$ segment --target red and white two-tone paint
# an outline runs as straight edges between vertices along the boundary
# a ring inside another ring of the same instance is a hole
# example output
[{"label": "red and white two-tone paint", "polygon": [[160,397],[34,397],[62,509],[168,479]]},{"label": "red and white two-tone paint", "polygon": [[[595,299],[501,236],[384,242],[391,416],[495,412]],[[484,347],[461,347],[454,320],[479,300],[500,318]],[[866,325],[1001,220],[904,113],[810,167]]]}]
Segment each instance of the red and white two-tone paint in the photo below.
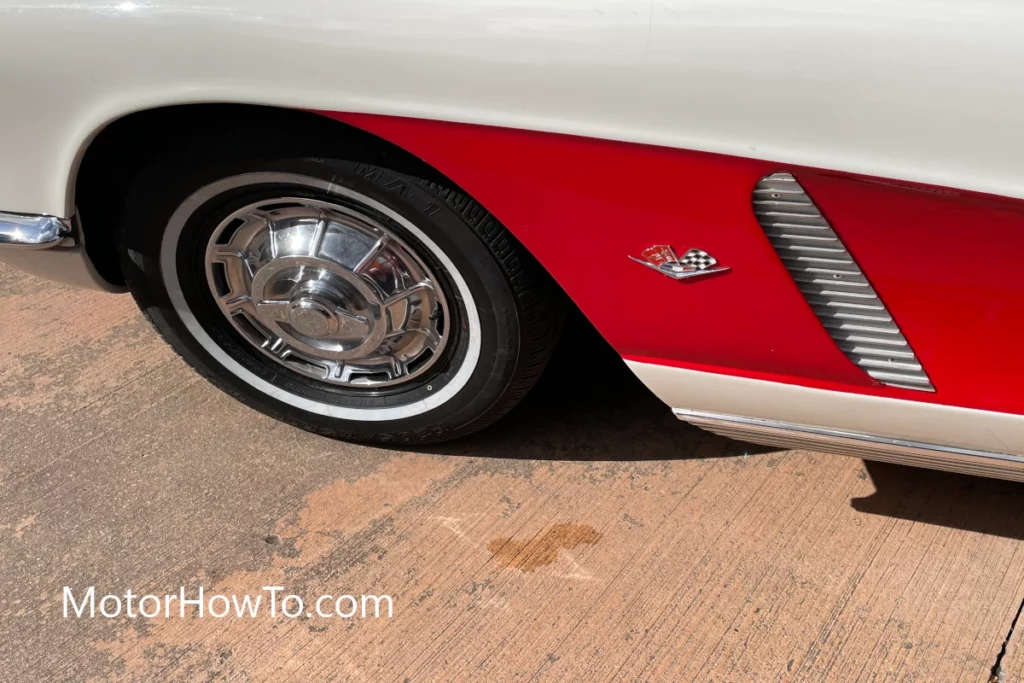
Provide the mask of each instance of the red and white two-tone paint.
[{"label": "red and white two-tone paint", "polygon": [[[123,175],[102,162],[124,164],[128,141],[140,169],[152,141],[199,131],[277,125],[281,137],[336,125],[339,137],[354,129],[420,160],[489,211],[544,268],[642,380],[683,419],[723,433],[780,445],[802,445],[1000,477],[1024,478],[1024,357],[1016,351],[1024,332],[1024,281],[1017,265],[1024,252],[1024,144],[1017,118],[1024,101],[1024,9],[1011,0],[970,3],[825,1],[565,0],[344,0],[340,2],[232,0],[197,5],[166,0],[29,7],[0,0],[0,210],[9,216],[68,218],[50,249],[0,248],[0,259],[61,279],[117,291],[122,285],[115,257],[119,232],[106,223],[118,215]],[[855,259],[916,355],[934,392],[884,385],[852,362],[818,319],[751,209],[753,190],[763,177],[787,172],[804,188]],[[627,258],[659,243],[710,252],[729,272],[684,283],[664,276]]]}]

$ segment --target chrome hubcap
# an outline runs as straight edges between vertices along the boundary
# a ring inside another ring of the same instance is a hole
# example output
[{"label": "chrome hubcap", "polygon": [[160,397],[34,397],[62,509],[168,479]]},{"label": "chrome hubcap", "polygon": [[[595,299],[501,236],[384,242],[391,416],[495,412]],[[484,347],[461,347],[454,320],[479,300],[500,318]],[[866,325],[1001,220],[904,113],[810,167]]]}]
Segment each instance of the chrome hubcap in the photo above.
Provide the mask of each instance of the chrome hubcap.
[{"label": "chrome hubcap", "polygon": [[390,230],[360,208],[286,196],[249,205],[226,217],[212,234],[206,252],[207,281],[221,311],[241,335],[267,356],[301,374],[338,385],[382,387],[402,383],[423,373],[438,360],[450,334],[447,302],[434,276],[415,252]]}]

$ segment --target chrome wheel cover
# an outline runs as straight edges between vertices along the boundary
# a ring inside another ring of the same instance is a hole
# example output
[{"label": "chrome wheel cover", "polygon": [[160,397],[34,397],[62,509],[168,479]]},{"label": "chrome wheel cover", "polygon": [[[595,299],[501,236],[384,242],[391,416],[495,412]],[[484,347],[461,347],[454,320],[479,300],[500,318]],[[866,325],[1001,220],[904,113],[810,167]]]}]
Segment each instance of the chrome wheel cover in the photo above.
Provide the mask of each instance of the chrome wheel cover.
[{"label": "chrome wheel cover", "polygon": [[[451,259],[425,232],[402,215],[378,201],[344,186],[308,175],[274,172],[254,172],[228,177],[204,186],[185,199],[170,218],[161,241],[159,261],[161,277],[172,306],[189,333],[215,362],[256,390],[271,398],[324,417],[360,421],[382,421],[404,419],[431,411],[446,403],[466,386],[476,369],[481,357],[481,323],[474,296],[465,279]],[[404,229],[440,263],[450,278],[463,316],[460,335],[465,348],[454,372],[442,386],[427,386],[428,396],[414,401],[382,407],[361,407],[340,404],[297,393],[277,385],[249,369],[224,349],[197,318],[185,294],[178,272],[179,241],[190,218],[210,201],[223,194],[243,188],[282,183],[310,189],[369,207]]]},{"label": "chrome wheel cover", "polygon": [[245,206],[226,217],[212,232],[205,254],[207,283],[222,313],[248,342],[272,359],[301,374],[332,384],[360,387],[386,387],[403,383],[426,372],[439,358],[450,336],[449,311],[440,284],[422,259],[391,230],[360,207],[296,197],[276,197]]}]

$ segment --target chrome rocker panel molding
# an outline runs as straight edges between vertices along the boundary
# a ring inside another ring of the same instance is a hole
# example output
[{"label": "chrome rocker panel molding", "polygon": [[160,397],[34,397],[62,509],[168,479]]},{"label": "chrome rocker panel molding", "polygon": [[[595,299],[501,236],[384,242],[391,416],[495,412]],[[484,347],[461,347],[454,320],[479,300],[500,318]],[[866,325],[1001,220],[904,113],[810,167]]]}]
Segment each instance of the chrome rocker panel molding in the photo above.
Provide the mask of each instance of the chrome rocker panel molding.
[{"label": "chrome rocker panel molding", "polygon": [[1007,454],[978,451],[883,437],[738,416],[704,412],[677,408],[672,411],[679,419],[716,434],[738,440],[787,449],[811,449],[866,459],[987,477],[1024,482],[1024,458]]},{"label": "chrome rocker panel molding", "polygon": [[[851,454],[870,459],[879,459],[1000,478],[1024,481],[1024,415],[950,406],[937,403],[811,387],[667,365],[626,358],[626,364],[651,391],[683,419],[694,422],[700,419],[728,420],[714,427],[728,429],[732,437],[791,448],[807,448]],[[791,430],[780,435],[778,429]]]},{"label": "chrome rocker panel molding", "polygon": [[33,249],[46,249],[62,245],[74,234],[72,220],[48,215],[31,215],[0,212],[0,248]]}]

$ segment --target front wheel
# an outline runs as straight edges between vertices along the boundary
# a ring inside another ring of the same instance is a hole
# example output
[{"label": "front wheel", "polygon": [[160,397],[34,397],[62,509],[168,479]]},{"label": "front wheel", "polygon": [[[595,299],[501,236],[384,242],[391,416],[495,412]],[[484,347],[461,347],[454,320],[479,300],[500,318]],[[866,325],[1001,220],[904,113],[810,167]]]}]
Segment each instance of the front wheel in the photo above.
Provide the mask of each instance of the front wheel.
[{"label": "front wheel", "polygon": [[561,322],[561,294],[541,268],[494,218],[463,194],[392,170],[344,160],[283,158],[212,163],[195,170],[163,160],[140,176],[123,218],[122,261],[130,289],[160,332],[192,366],[222,389],[254,408],[298,426],[329,436],[368,443],[423,443],[459,437],[485,427],[510,410],[536,382],[553,350]]}]

